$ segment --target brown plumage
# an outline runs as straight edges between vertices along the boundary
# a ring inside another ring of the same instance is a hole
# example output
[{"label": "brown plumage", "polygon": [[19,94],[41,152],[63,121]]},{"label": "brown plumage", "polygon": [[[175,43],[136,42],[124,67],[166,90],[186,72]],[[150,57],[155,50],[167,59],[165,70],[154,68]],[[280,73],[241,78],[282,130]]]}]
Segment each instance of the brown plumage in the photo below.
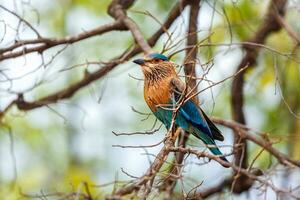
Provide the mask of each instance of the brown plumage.
[{"label": "brown plumage", "polygon": [[161,62],[160,65],[157,65],[156,61],[152,61],[147,66],[143,66],[142,69],[145,77],[144,88],[144,98],[146,102],[152,111],[153,112],[157,111],[157,106],[160,105],[165,104],[169,104],[171,96],[170,85],[171,80],[175,77],[178,77],[177,74],[174,69],[173,63],[167,62]]}]

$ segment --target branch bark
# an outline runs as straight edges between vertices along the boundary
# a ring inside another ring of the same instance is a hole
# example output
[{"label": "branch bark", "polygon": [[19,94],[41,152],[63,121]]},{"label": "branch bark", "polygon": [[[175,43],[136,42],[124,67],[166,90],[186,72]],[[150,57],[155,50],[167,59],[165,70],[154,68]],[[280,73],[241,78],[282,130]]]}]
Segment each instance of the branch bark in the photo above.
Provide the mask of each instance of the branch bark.
[{"label": "branch bark", "polygon": [[141,47],[143,51],[147,54],[151,53],[152,51],[151,47],[149,45],[142,35],[142,34],[139,28],[135,22],[130,18],[128,17],[126,13],[126,9],[130,7],[133,4],[134,0],[113,0],[108,9],[108,13],[117,20],[121,20],[124,25],[130,30],[137,44]]},{"label": "branch bark", "polygon": [[297,33],[286,21],[281,15],[277,13],[275,17],[276,17],[277,22],[281,25],[281,27],[285,29],[286,31],[290,36],[292,38],[296,41],[297,45],[300,45],[300,35],[298,34]]},{"label": "branch bark", "polygon": [[[69,36],[62,38],[44,38],[44,37],[36,39],[23,40],[17,41],[12,45],[8,47],[0,49],[0,61],[18,57],[23,56],[30,53],[36,52],[41,53],[45,51],[46,50],[59,45],[67,44],[71,44],[91,37],[98,36],[105,33],[118,30],[119,31],[126,30],[126,28],[123,23],[119,20],[117,20],[117,21],[103,25],[91,30],[83,32],[77,35],[73,36]],[[31,47],[29,47],[33,45],[35,46]]]}]

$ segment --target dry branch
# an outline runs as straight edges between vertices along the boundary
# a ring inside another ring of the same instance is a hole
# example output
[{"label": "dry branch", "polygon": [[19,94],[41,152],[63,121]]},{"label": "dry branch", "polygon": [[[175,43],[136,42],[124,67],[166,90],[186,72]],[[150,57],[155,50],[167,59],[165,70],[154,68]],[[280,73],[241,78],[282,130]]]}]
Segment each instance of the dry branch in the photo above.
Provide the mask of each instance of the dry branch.
[{"label": "dry branch", "polygon": [[296,41],[297,45],[300,45],[300,35],[298,34],[297,33],[286,21],[281,15],[277,13],[275,16],[277,21],[281,26],[281,27],[285,29],[286,31],[290,36],[292,38]]},{"label": "dry branch", "polygon": [[[98,36],[111,31],[119,31],[126,30],[126,28],[120,20],[117,20],[117,21],[103,25],[91,30],[87,31],[85,31],[77,35],[73,36],[69,36],[61,38],[47,38],[41,37],[36,39],[22,40],[17,41],[12,45],[8,47],[2,48],[0,50],[0,61],[18,57],[23,56],[30,53],[36,52],[41,53],[45,51],[46,50],[59,45],[67,44],[71,44],[89,38],[96,36]],[[31,46],[34,45],[33,47]]]},{"label": "dry branch", "polygon": [[123,0],[114,0],[110,5],[108,9],[108,13],[117,20],[120,20],[131,32],[137,44],[141,47],[143,51],[147,54],[151,53],[152,51],[151,47],[149,45],[142,35],[142,34],[139,28],[135,22],[126,15],[126,12],[124,8],[126,8],[126,9],[132,5],[134,1],[135,0],[128,0],[124,2]]}]

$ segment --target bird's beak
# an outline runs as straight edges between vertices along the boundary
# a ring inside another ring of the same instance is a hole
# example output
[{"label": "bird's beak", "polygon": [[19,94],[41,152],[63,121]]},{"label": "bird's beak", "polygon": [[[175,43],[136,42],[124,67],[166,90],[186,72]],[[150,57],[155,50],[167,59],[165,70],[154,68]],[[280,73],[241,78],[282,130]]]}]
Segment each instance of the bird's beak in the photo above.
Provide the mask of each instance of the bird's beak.
[{"label": "bird's beak", "polygon": [[140,65],[141,65],[145,64],[145,60],[143,59],[137,59],[132,61],[135,62],[133,63]]}]

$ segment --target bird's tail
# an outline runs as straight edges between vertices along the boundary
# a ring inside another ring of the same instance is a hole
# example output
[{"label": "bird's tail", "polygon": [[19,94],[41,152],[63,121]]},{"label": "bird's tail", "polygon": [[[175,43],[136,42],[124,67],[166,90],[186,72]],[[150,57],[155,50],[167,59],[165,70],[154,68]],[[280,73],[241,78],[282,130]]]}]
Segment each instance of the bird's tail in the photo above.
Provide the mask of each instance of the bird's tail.
[{"label": "bird's tail", "polygon": [[[195,134],[196,137],[201,139],[208,147],[209,150],[215,155],[220,157],[220,159],[228,163],[230,162],[225,158],[225,157],[220,150],[216,145],[213,139],[207,135],[203,133],[199,130],[195,128],[194,128],[192,133]],[[220,163],[222,166],[227,168],[229,167],[228,165],[224,165],[221,163]]]},{"label": "bird's tail", "polygon": [[[229,163],[229,162],[219,149],[218,147],[208,147],[209,149],[214,155],[219,156],[220,156],[220,159],[228,163]],[[224,165],[221,163],[220,163],[222,166],[227,168],[230,166]]]}]

